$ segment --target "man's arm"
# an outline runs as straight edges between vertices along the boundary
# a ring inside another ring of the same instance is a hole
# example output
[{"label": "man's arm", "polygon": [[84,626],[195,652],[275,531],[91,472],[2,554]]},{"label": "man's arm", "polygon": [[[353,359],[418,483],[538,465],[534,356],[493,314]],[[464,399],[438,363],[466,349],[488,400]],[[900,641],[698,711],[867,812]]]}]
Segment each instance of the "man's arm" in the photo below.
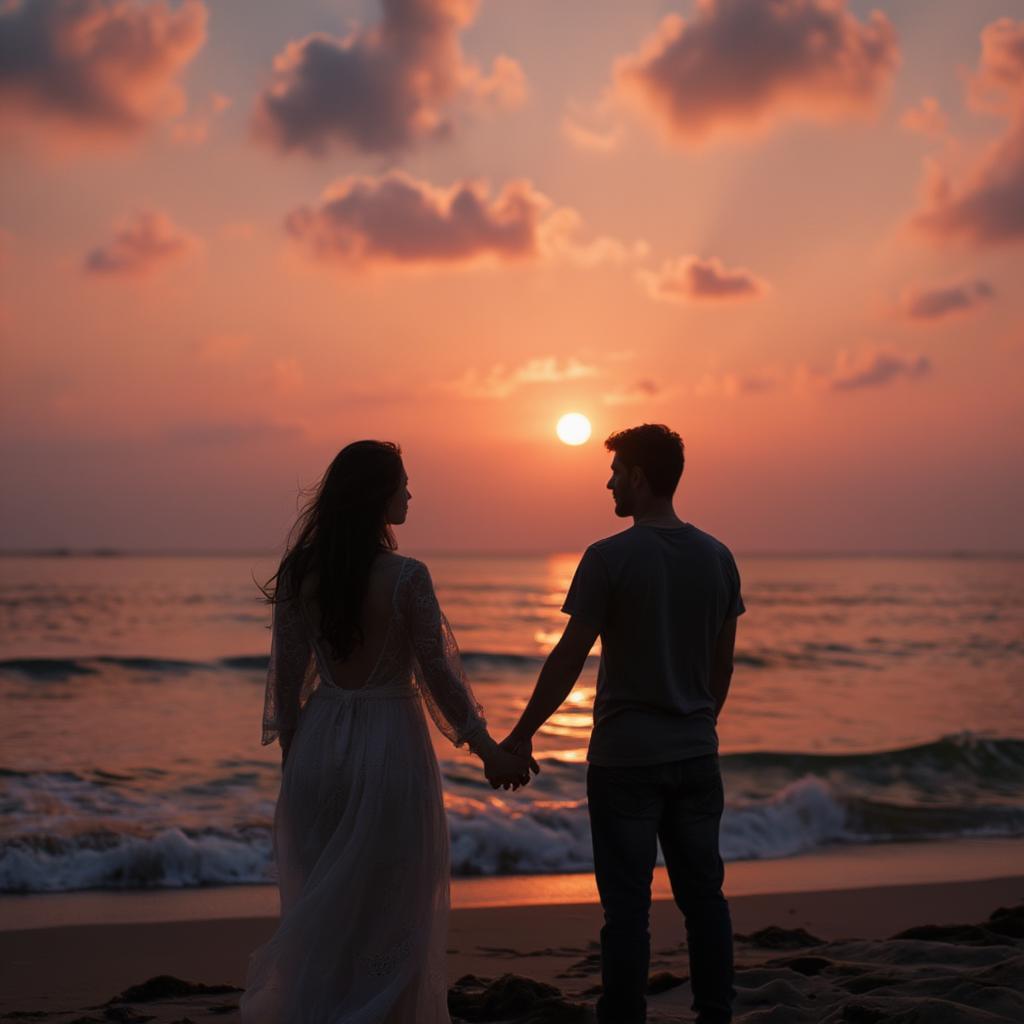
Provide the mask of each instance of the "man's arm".
[{"label": "man's arm", "polygon": [[575,685],[586,659],[598,636],[598,629],[573,615],[569,621],[560,639],[548,656],[541,671],[533,693],[519,721],[502,745],[520,749],[532,743],[532,737],[543,724],[563,703]]},{"label": "man's arm", "polygon": [[728,694],[732,673],[737,621],[737,617],[733,616],[725,621],[718,635],[712,659],[710,681],[710,690],[715,703],[715,715],[717,719],[725,703]]}]

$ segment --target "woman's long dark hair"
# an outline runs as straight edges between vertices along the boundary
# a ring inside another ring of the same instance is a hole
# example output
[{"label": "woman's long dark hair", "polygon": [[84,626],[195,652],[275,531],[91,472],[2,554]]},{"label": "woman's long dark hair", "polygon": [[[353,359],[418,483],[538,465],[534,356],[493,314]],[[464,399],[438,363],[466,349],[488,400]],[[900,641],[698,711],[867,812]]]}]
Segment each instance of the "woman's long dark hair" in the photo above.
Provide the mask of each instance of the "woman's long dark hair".
[{"label": "woman's long dark hair", "polygon": [[299,514],[277,572],[260,589],[271,604],[299,593],[302,581],[309,569],[318,569],[316,596],[321,618],[319,632],[332,650],[332,656],[344,661],[364,639],[360,622],[372,563],[379,552],[396,550],[397,542],[385,516],[386,505],[402,483],[403,469],[400,446],[387,441],[361,440],[348,445],[337,454]]}]

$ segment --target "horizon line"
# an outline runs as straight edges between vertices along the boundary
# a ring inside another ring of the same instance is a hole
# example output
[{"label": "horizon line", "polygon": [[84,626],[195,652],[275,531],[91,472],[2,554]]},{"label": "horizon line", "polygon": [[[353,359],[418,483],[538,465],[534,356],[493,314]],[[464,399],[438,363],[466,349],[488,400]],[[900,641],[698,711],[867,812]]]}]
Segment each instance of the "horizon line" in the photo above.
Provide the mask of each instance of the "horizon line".
[{"label": "horizon line", "polygon": [[[151,549],[114,548],[103,546],[77,548],[60,546],[42,548],[0,549],[0,557],[53,558],[95,557],[111,558],[166,557],[250,557],[271,558],[280,557],[280,552],[266,549],[177,548]],[[970,549],[953,548],[949,549],[890,549],[850,550],[830,549],[794,551],[790,550],[752,550],[733,549],[735,556],[746,558],[998,558],[1024,559],[1024,550]],[[513,550],[421,548],[425,554],[447,557],[483,557],[492,558],[547,557],[555,555],[582,553],[582,546],[578,551],[566,549],[533,549]]]}]

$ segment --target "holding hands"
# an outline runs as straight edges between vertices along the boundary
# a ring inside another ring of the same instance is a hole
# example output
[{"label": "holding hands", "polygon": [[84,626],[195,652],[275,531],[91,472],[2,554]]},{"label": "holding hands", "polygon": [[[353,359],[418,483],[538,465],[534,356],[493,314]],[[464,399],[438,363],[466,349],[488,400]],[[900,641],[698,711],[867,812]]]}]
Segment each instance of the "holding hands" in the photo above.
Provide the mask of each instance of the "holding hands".
[{"label": "holding hands", "polygon": [[475,748],[475,752],[482,758],[485,775],[492,788],[517,789],[528,784],[531,780],[531,773],[538,774],[541,768],[531,754],[532,746],[528,740],[523,748],[520,741],[512,745],[512,735],[499,745],[488,734]]}]

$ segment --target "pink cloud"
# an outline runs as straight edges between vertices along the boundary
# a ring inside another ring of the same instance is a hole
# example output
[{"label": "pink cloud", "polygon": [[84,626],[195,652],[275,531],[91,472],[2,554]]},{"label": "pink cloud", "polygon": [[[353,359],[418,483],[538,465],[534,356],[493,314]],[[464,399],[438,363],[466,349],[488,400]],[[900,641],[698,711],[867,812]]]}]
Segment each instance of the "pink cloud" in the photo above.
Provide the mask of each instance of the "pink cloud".
[{"label": "pink cloud", "polygon": [[382,0],[383,16],[379,25],[355,31],[341,40],[320,32],[290,43],[274,60],[274,81],[259,97],[253,121],[254,133],[283,152],[300,151],[322,157],[334,146],[365,152],[392,153],[424,140],[447,137],[452,131],[451,107],[457,100],[511,106],[523,101],[527,87],[521,67],[508,56],[497,57],[489,76],[464,57],[458,36],[475,19],[476,0]]},{"label": "pink cloud", "polygon": [[645,285],[649,295],[657,300],[683,302],[717,302],[755,298],[765,294],[769,288],[766,283],[743,268],[727,269],[717,258],[704,259],[694,256],[686,256],[676,260],[666,261],[658,271],[642,270],[637,272],[638,279]]},{"label": "pink cloud", "polygon": [[205,102],[191,115],[174,123],[171,127],[171,137],[174,142],[188,146],[199,146],[207,140],[214,121],[224,113],[232,104],[231,98],[223,94],[214,92],[209,94]]},{"label": "pink cloud", "polygon": [[143,276],[170,262],[185,256],[199,245],[199,241],[176,226],[167,214],[157,211],[144,211],[125,221],[116,230],[111,240],[92,249],[85,258],[84,267],[88,273],[117,276]]},{"label": "pink cloud", "polygon": [[847,391],[882,386],[899,377],[917,378],[930,374],[932,366],[929,359],[925,355],[908,356],[882,349],[867,349],[854,356],[846,350],[839,352],[835,369],[825,379],[826,386],[835,391]]},{"label": "pink cloud", "polygon": [[16,0],[0,5],[0,118],[31,130],[39,116],[58,120],[82,136],[111,139],[135,136],[156,121],[181,115],[185,108],[185,98],[176,78],[202,48],[206,38],[207,9],[200,0],[187,0],[175,9],[161,0],[145,4],[132,0]]},{"label": "pink cloud", "polygon": [[967,312],[992,299],[995,291],[988,282],[981,280],[972,281],[927,288],[913,286],[905,290],[900,300],[900,311],[906,318],[916,321],[933,321],[945,318],[953,314]]},{"label": "pink cloud", "polygon": [[698,143],[720,134],[759,131],[784,118],[830,119],[868,113],[874,109],[900,60],[894,29],[884,14],[874,11],[864,24],[846,10],[845,0],[699,0],[691,21],[669,14],[639,52],[618,59],[614,68],[616,90],[653,116],[673,141]]},{"label": "pink cloud", "polygon": [[535,259],[541,255],[540,223],[549,202],[526,181],[512,181],[493,199],[482,184],[465,181],[446,189],[437,188],[396,171],[381,178],[349,177],[329,188],[318,205],[299,207],[286,217],[286,231],[316,258],[357,268],[372,265],[466,264],[483,259],[510,261]]},{"label": "pink cloud", "polygon": [[1007,131],[981,154],[959,183],[954,184],[938,164],[929,162],[921,207],[910,222],[918,231],[937,242],[963,240],[977,244],[992,244],[1024,240],[1024,23],[1003,18],[987,26],[982,33],[982,52],[979,68],[971,83],[971,93],[976,105],[1005,114],[1009,120]]}]

